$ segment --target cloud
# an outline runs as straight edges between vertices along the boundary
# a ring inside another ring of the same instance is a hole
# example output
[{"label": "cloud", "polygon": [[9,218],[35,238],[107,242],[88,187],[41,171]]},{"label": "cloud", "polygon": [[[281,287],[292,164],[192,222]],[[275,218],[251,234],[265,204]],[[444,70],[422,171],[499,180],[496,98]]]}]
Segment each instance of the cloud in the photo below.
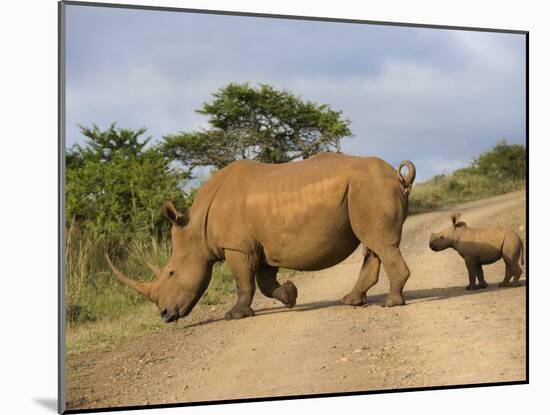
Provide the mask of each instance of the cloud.
[{"label": "cloud", "polygon": [[81,140],[76,124],[107,126],[113,121],[126,128],[147,127],[155,140],[169,133],[192,130],[206,126],[206,119],[193,111],[211,98],[211,93],[230,82],[269,83],[278,88],[286,88],[306,99],[330,105],[351,120],[355,137],[342,142],[345,152],[378,155],[395,165],[404,158],[416,162],[419,180],[462,166],[503,137],[515,142],[525,142],[525,44],[523,35],[272,19],[69,6],[67,103],[68,145]]}]

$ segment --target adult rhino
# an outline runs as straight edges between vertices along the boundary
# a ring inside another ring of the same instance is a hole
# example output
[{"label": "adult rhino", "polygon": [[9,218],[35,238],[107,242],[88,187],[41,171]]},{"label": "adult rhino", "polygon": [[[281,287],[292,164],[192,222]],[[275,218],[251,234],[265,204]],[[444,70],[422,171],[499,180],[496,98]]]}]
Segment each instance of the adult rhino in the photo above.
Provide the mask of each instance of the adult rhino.
[{"label": "adult rhino", "polygon": [[305,271],[320,270],[337,264],[354,252],[360,243],[364,244],[364,261],[355,287],[343,300],[345,304],[360,305],[365,303],[367,290],[377,282],[381,262],[390,280],[390,290],[384,304],[389,307],[406,304],[401,293],[410,273],[399,249],[403,224],[407,216],[408,196],[415,177],[415,166],[409,161],[403,161],[396,170],[383,160],[373,157],[368,158],[329,153],[323,153],[302,161],[282,164],[268,164],[247,160],[237,161],[220,170],[201,187],[190,210],[185,213],[178,212],[171,202],[164,203],[165,214],[172,223],[172,257],[163,270],[150,266],[157,277],[150,283],[138,282],[125,276],[107,259],[110,267],[120,281],[137,290],[157,305],[163,321],[172,322],[189,314],[207,288],[215,262],[225,259],[235,279],[238,297],[235,305],[226,315],[226,319],[236,319],[254,315],[251,305],[255,289],[255,278],[262,293],[291,307],[295,305],[298,291],[292,282],[278,283],[276,277],[279,267]]}]

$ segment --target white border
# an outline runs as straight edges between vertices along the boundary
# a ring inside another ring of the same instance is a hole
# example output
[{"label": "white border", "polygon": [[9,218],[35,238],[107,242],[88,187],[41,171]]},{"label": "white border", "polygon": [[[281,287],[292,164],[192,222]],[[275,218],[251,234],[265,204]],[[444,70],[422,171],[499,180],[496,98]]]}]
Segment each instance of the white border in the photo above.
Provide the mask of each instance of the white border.
[{"label": "white border", "polygon": [[[57,6],[54,0],[30,0],[3,3],[0,18],[2,46],[1,84],[2,120],[2,141],[0,165],[2,181],[1,213],[2,305],[2,413],[54,413],[57,377],[57,249]],[[501,413],[518,414],[546,405],[545,395],[548,383],[549,351],[547,315],[548,272],[544,267],[545,243],[549,228],[544,216],[547,206],[545,163],[550,137],[548,125],[548,61],[549,27],[543,2],[534,3],[501,1],[411,1],[403,0],[360,2],[356,0],[325,1],[267,0],[259,2],[241,0],[129,1],[123,3],[249,12],[448,25],[530,30],[530,184],[531,188],[530,207],[531,238],[530,242],[531,336],[530,342],[531,384],[526,386],[503,387],[272,402],[140,411],[144,414],[216,414],[222,411],[232,414],[299,412],[334,413],[352,411],[395,413],[399,411],[427,414]]]}]

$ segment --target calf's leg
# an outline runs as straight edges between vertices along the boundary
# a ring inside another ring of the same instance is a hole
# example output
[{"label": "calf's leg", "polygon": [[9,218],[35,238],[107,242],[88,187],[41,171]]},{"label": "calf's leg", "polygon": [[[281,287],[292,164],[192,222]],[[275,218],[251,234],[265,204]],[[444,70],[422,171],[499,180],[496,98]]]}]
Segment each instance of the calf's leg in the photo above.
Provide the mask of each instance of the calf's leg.
[{"label": "calf's leg", "polygon": [[255,292],[255,285],[254,276],[256,272],[257,265],[253,256],[237,251],[225,251],[226,261],[235,279],[238,297],[236,303],[231,310],[226,313],[225,320],[245,318],[244,317],[254,316],[254,312],[250,306]]},{"label": "calf's leg", "polygon": [[514,286],[519,286],[521,285],[519,281],[520,278],[522,274],[522,270],[520,266],[519,266],[517,262],[516,262],[512,264],[512,270],[513,282],[510,284]]},{"label": "calf's leg", "polygon": [[297,295],[297,290],[295,286],[291,281],[287,281],[282,285],[277,281],[276,276],[278,271],[278,267],[273,267],[266,264],[263,264],[258,267],[256,274],[256,279],[259,289],[265,296],[279,300],[289,308],[295,307]]},{"label": "calf's leg", "polygon": [[505,274],[505,276],[503,280],[498,286],[501,287],[506,287],[510,286],[510,280],[512,277],[512,268],[508,265],[510,264],[506,263]]},{"label": "calf's leg", "polygon": [[486,282],[484,278],[484,275],[482,267],[479,263],[477,269],[477,277],[478,283],[476,287],[476,288],[480,288],[482,289],[487,288],[488,284]]},{"label": "calf's leg", "polygon": [[469,284],[466,288],[466,290],[475,290],[476,288],[476,280],[477,270],[478,264],[472,261],[470,261],[466,260],[466,268],[467,266],[469,280]]},{"label": "calf's leg", "polygon": [[[503,256],[506,266],[506,275],[505,279],[506,283],[505,285],[520,286],[519,280],[523,272],[521,268],[518,263],[519,257],[519,253],[513,257]],[[513,276],[513,281],[510,285],[509,281]]]},{"label": "calf's leg", "polygon": [[521,240],[518,236],[517,238],[506,238],[503,244],[502,251],[502,256],[510,273],[511,277],[513,277],[513,281],[510,285],[516,286],[520,286],[519,280],[523,272],[523,271],[519,264],[520,258],[523,260],[523,245]]},{"label": "calf's leg", "polygon": [[367,249],[364,252],[364,258],[358,279],[352,291],[343,298],[343,302],[346,304],[356,306],[366,304],[366,294],[369,289],[378,282],[380,267],[380,260],[376,254]]}]

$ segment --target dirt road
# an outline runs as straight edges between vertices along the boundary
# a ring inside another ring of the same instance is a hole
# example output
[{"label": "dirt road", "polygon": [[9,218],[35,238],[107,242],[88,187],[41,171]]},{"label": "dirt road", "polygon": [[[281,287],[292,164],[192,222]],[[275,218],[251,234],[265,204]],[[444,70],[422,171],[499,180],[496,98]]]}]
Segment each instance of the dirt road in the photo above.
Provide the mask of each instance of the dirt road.
[{"label": "dirt road", "polygon": [[517,228],[525,223],[525,193],[518,192],[445,210],[408,217],[405,225],[401,249],[412,273],[405,289],[406,306],[387,309],[378,306],[389,287],[383,271],[379,283],[369,291],[367,307],[352,307],[341,304],[340,299],[351,290],[357,278],[361,263],[360,249],[339,265],[326,270],[297,274],[291,278],[298,289],[298,304],[291,311],[257,293],[253,305],[257,317],[232,321],[222,320],[230,304],[199,308],[169,332],[159,332],[125,344],[115,351],[93,352],[74,356],[68,363],[68,407],[72,409],[306,394],[524,380],[526,375],[526,298],[525,275],[521,278],[522,286],[514,288],[497,288],[504,274],[503,261],[485,268],[485,277],[490,286],[486,290],[466,291],[467,275],[463,260],[452,250],[436,253],[429,250],[427,243],[430,232],[449,226],[449,212],[461,211],[463,220],[471,226],[499,224]]}]

